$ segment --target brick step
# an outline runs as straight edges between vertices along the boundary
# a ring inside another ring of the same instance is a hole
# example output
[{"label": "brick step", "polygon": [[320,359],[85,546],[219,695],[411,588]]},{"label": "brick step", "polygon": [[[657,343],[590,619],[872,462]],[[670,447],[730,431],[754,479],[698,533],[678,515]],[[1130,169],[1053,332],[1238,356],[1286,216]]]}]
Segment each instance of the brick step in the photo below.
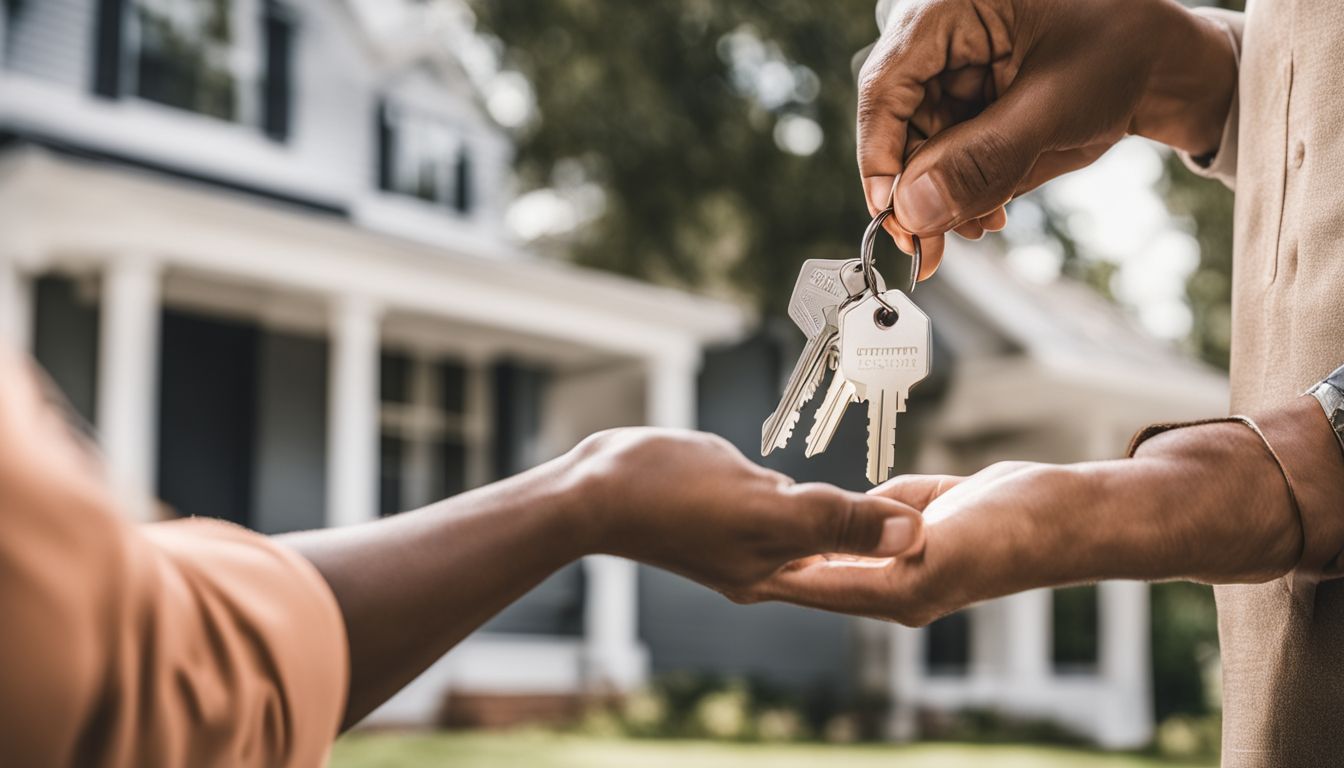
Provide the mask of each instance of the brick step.
[{"label": "brick step", "polygon": [[439,718],[442,725],[452,728],[505,728],[523,725],[564,725],[576,722],[593,702],[592,697],[579,694],[504,694],[455,691],[447,697]]}]

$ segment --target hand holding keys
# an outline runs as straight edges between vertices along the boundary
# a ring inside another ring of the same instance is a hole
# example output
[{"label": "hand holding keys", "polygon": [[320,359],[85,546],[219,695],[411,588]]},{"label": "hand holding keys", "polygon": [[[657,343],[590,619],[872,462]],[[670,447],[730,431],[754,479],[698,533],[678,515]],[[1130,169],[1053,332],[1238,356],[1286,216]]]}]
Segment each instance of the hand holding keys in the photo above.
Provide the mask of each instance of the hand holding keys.
[{"label": "hand holding keys", "polygon": [[[824,375],[827,360],[834,361],[835,373],[807,439],[807,457],[826,450],[849,404],[857,402],[869,403],[867,477],[874,485],[887,479],[895,460],[895,431],[897,414],[905,411],[909,390],[929,375],[931,356],[931,325],[929,319],[903,291],[887,289],[872,264],[873,243],[884,219],[893,213],[889,207],[874,218],[864,235],[861,260],[839,263],[840,290],[831,290],[823,299],[805,291],[805,283],[815,284],[819,264],[836,265],[816,259],[805,263],[790,305],[790,314],[810,338],[779,406],[764,425],[762,455],[787,443],[801,407],[809,400]],[[913,291],[919,268],[920,249],[916,238],[909,291]],[[805,326],[802,319],[815,311],[821,316]]]}]

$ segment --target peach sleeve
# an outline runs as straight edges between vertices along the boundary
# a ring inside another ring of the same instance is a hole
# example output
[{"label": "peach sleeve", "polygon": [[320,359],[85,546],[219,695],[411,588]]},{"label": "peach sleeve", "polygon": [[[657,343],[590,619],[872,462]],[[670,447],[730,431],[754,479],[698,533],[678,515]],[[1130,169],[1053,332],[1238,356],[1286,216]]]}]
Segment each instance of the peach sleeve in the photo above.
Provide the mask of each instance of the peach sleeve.
[{"label": "peach sleeve", "polygon": [[17,446],[0,431],[0,607],[0,739],[6,764],[35,766],[316,766],[324,764],[344,709],[348,672],[345,630],[336,601],[318,572],[302,557],[258,534],[217,520],[191,519],[138,527],[124,520],[98,484],[78,475],[51,476],[44,465],[8,450]]}]

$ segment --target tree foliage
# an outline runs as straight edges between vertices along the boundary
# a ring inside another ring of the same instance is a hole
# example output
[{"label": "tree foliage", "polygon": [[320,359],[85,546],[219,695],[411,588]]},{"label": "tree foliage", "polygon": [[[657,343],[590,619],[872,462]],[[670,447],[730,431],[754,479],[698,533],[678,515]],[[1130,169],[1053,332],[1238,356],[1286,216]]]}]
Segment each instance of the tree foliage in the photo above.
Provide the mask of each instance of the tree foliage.
[{"label": "tree foliage", "polygon": [[[522,4],[505,0],[473,0],[481,25],[504,41],[506,63],[528,76],[536,96],[538,117],[520,137],[519,171],[526,186],[552,185],[558,172],[598,183],[606,196],[600,218],[582,230],[565,247],[582,263],[661,282],[739,295],[769,312],[782,312],[801,259],[852,255],[868,218],[857,177],[853,132],[855,88],[850,59],[877,36],[871,4],[860,2],[837,5],[803,0],[760,0],[723,3],[710,0],[646,0],[638,3],[574,0]],[[804,157],[784,150],[774,137],[781,121],[804,117],[821,127],[822,145]]]}]

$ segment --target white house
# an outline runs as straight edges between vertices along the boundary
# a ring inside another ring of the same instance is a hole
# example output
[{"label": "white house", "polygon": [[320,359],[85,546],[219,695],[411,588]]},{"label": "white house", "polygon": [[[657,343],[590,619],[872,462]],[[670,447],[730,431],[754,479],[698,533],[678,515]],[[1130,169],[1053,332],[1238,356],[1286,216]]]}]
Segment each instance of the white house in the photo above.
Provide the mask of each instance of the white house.
[{"label": "white house", "polygon": [[[36,353],[94,422],[111,471],[128,492],[145,501],[157,494],[183,511],[219,514],[263,530],[356,523],[483,483],[564,450],[592,430],[625,423],[695,427],[695,383],[703,346],[740,337],[746,316],[732,306],[535,257],[516,248],[502,230],[511,148],[483,111],[454,57],[440,47],[391,52],[377,46],[343,2],[297,1],[44,0],[0,5],[0,132],[0,300],[5,334]],[[459,655],[488,661],[460,665],[468,683],[505,690],[523,675],[528,686],[573,691],[597,685],[625,689],[646,678],[647,656],[637,637],[634,564],[608,557],[584,562],[582,614],[573,637],[476,636]]]},{"label": "white house", "polygon": [[[488,482],[561,452],[595,429],[632,424],[711,428],[750,452],[792,360],[751,332],[748,315],[730,305],[539,258],[511,242],[501,223],[509,197],[510,149],[453,53],[433,40],[403,32],[391,47],[369,32],[354,8],[336,0],[9,0],[0,6],[0,333],[33,352],[95,426],[112,472],[146,519],[159,514],[152,497],[186,513],[218,515],[267,532],[362,522]],[[1062,661],[1051,635],[1065,614],[1047,590],[979,606],[925,630],[907,630],[784,606],[737,607],[677,577],[596,556],[557,575],[456,649],[372,717],[381,722],[433,722],[448,700],[487,708],[502,700],[562,703],[585,693],[628,691],[661,670],[686,669],[761,675],[800,687],[827,684],[892,694],[892,735],[915,736],[920,713],[979,706],[1058,720],[1112,747],[1140,746],[1151,736],[1146,586],[1105,583],[1094,596],[1097,648]],[[1115,455],[1129,432],[1146,421],[1219,414],[1227,402],[1223,380],[1144,340],[1098,298],[1070,286],[1039,287],[1018,281],[983,247],[959,244],[918,297],[936,323],[938,381],[920,387],[900,431],[906,471],[969,472],[999,458],[1074,460]],[[862,465],[861,417],[850,417],[827,455],[805,463],[794,449],[767,462],[801,478],[853,483]]]}]

